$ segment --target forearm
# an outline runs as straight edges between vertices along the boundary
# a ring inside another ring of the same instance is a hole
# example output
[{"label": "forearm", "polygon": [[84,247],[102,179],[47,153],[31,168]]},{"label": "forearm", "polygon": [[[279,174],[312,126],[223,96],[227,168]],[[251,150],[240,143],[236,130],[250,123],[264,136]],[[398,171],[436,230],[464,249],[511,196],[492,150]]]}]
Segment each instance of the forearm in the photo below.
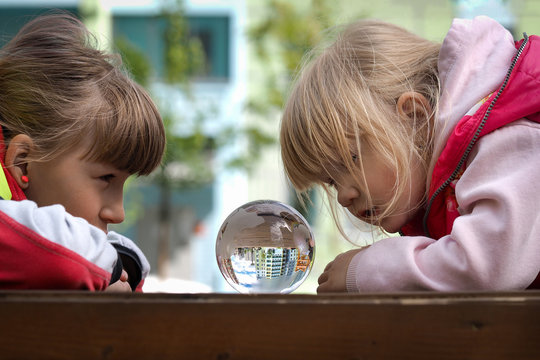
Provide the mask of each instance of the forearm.
[{"label": "forearm", "polygon": [[[0,286],[4,288],[45,288],[102,290],[119,279],[122,272],[122,260],[111,241],[124,238],[123,243],[130,243],[136,248],[130,241],[113,232],[111,236],[92,226],[82,219],[71,216],[60,205],[39,208],[31,201],[0,201],[0,238],[2,263],[0,277]],[[147,261],[137,248],[143,260],[139,260],[139,264],[145,264],[146,268],[140,269],[138,277],[135,273],[132,277],[142,279],[148,272]]]}]

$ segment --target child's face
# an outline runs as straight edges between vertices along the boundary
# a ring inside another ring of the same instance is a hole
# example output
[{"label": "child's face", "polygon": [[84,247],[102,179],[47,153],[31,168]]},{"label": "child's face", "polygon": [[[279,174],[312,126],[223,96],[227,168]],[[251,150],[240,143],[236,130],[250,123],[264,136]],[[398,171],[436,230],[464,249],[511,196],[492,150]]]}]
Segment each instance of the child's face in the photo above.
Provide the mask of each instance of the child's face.
[{"label": "child's face", "polygon": [[[366,185],[370,195],[372,205],[370,206],[366,195],[358,186],[352,174],[344,168],[335,172],[326,182],[330,182],[336,189],[338,202],[354,216],[365,222],[371,223],[380,215],[394,196],[394,187],[396,176],[375,154],[366,153],[361,155],[365,173]],[[413,164],[413,168],[418,170],[412,171],[411,192],[398,197],[396,210],[389,216],[383,218],[380,225],[386,231],[390,233],[398,232],[415,214],[423,198],[425,187],[425,175],[419,164]]]},{"label": "child's face", "polygon": [[27,166],[27,172],[29,180],[28,187],[25,192],[27,198],[34,201],[40,206],[59,204],[63,205],[70,214],[85,219],[91,224],[106,232],[108,223],[121,223],[124,219],[123,196],[123,186],[130,174],[119,170],[110,165],[88,161],[80,157],[86,152],[84,146],[65,153],[52,160],[44,162],[30,162]]}]

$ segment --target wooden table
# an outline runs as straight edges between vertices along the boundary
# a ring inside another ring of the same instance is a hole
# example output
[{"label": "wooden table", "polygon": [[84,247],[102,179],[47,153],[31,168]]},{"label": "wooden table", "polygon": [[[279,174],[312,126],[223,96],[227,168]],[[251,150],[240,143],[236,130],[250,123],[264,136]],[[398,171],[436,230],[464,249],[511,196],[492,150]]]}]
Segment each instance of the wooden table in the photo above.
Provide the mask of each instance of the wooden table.
[{"label": "wooden table", "polygon": [[346,294],[324,295],[155,294],[120,294],[73,292],[26,292],[0,292],[0,359],[278,359],[428,359],[433,360],[456,359],[510,360],[540,359],[540,291],[499,293],[419,293],[350,295]]}]

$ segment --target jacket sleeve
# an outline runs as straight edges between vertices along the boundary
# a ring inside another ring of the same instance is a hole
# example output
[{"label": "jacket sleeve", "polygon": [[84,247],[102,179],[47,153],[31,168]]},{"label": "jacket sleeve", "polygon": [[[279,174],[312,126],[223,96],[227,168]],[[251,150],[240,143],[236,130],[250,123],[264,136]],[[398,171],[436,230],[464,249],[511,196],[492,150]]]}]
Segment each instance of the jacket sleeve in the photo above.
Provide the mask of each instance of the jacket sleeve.
[{"label": "jacket sleeve", "polygon": [[117,251],[122,261],[124,270],[128,273],[128,281],[133,291],[142,291],[142,285],[150,270],[150,266],[145,256],[139,248],[129,239],[115,232],[111,231],[108,234],[108,239]]},{"label": "jacket sleeve", "polygon": [[424,237],[397,237],[380,240],[354,257],[349,266],[347,276],[347,290],[352,291],[363,291],[437,290],[443,291],[478,290],[513,290],[524,289],[534,281],[540,270],[540,191],[534,180],[540,178],[539,154],[540,150],[540,125],[526,121],[519,121],[495,131],[481,138],[471,154],[466,170],[456,185],[456,194],[460,215],[454,222],[451,233],[437,240]]},{"label": "jacket sleeve", "polygon": [[[61,205],[39,207],[32,201],[12,201],[0,200],[0,289],[77,289],[104,290],[107,286],[120,278],[123,266],[121,256],[109,240],[109,235],[80,218],[74,217],[67,213]],[[115,234],[110,237],[122,237]]]}]

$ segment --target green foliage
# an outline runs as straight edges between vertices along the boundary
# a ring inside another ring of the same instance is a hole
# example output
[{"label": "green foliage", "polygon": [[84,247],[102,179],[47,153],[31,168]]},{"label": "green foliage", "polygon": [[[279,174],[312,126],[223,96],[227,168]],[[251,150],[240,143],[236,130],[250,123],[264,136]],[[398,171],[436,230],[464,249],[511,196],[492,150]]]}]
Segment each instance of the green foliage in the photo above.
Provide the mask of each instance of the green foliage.
[{"label": "green foliage", "polygon": [[240,129],[232,128],[225,129],[216,140],[218,145],[224,145],[236,141],[247,140],[246,149],[242,155],[238,155],[228,161],[226,165],[229,168],[243,169],[248,171],[252,169],[257,162],[261,155],[262,149],[266,146],[276,143],[274,137],[265,133],[255,126],[247,126]]},{"label": "green foliage", "polygon": [[207,183],[211,182],[214,176],[213,170],[210,165],[216,149],[216,143],[213,137],[206,136],[200,126],[197,126],[188,134],[180,136],[175,134],[174,127],[174,123],[178,121],[171,114],[166,112],[163,118],[164,123],[167,130],[167,147],[162,166],[157,174],[158,182],[163,185],[179,188],[185,188]]},{"label": "green foliage", "polygon": [[273,110],[281,110],[284,104],[285,93],[289,86],[292,79],[296,76],[298,68],[309,51],[322,40],[322,35],[329,26],[334,15],[333,10],[335,6],[328,0],[312,0],[300,7],[297,2],[293,2],[282,0],[269,0],[267,4],[263,19],[248,30],[248,37],[254,45],[257,56],[265,63],[279,62],[283,66],[271,72],[272,66],[265,67],[269,72],[265,82],[266,96],[262,99],[250,99],[249,110],[263,114],[266,114]]},{"label": "green foliage", "polygon": [[148,81],[151,75],[152,69],[149,60],[141,50],[124,37],[120,37],[115,39],[114,44],[116,49],[121,55],[125,66],[132,75],[135,81],[144,87],[148,86]]},{"label": "green foliage", "polygon": [[182,1],[178,0],[173,6],[168,6],[163,10],[163,15],[166,20],[167,25],[164,38],[165,46],[165,65],[166,81],[172,84],[183,83],[188,82],[192,76],[201,73],[206,63],[204,50],[201,41],[197,38],[189,36],[189,32],[188,23],[182,5]]}]

